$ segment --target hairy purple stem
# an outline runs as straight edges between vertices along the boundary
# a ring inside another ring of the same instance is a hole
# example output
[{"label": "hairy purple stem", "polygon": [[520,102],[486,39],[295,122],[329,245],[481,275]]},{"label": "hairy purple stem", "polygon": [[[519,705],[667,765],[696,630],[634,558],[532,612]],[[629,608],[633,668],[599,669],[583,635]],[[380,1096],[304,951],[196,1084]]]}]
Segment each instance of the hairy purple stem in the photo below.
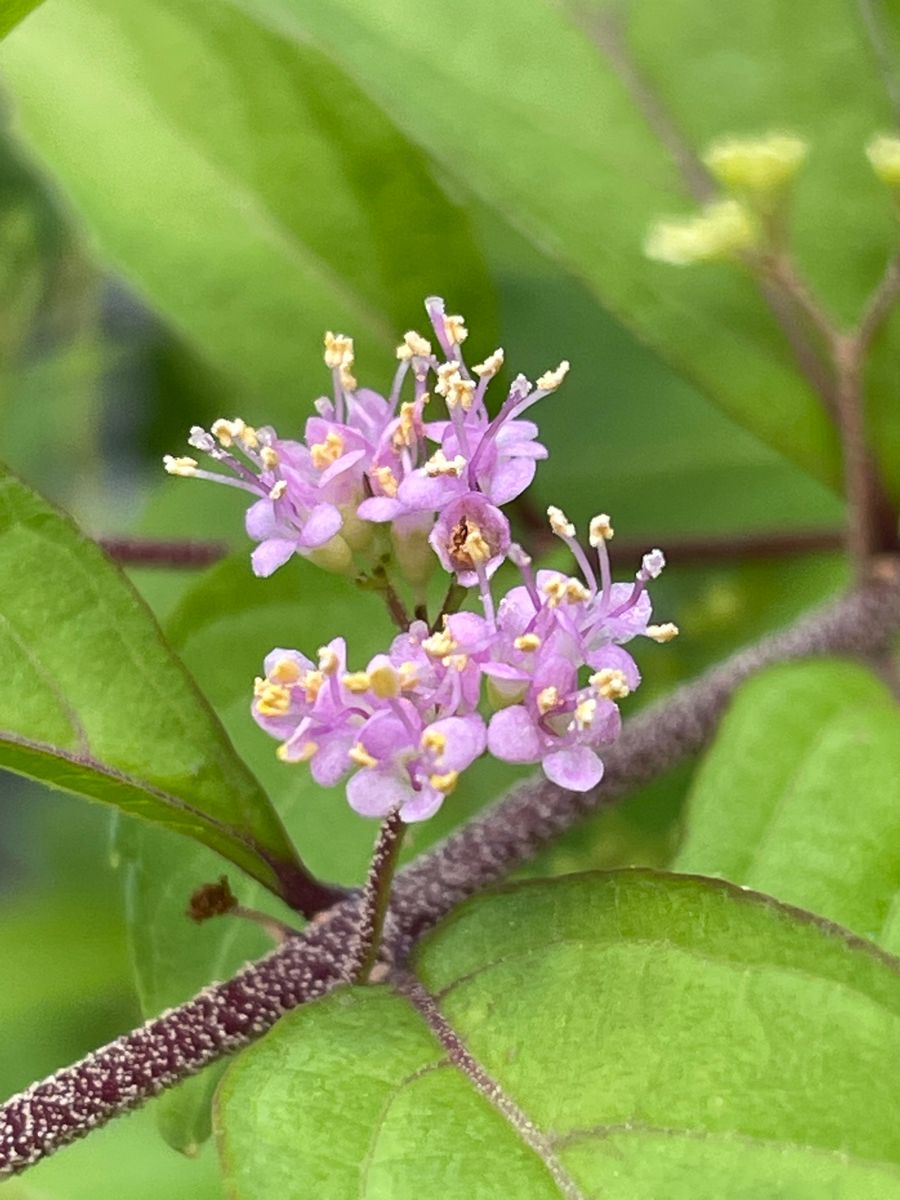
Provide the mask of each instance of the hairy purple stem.
[{"label": "hairy purple stem", "polygon": [[[576,822],[664,772],[708,743],[733,690],[747,677],[773,663],[822,654],[877,656],[885,651],[900,623],[900,561],[889,557],[879,561],[865,585],[740,653],[631,719],[607,755],[603,784],[586,794],[567,793],[539,778],[527,782],[397,875],[387,918],[382,956],[402,965],[415,941],[461,901],[486,887],[529,859]],[[357,962],[353,952],[362,907],[358,893],[315,919],[307,929],[225,983],[213,985],[182,1006],[168,1012],[7,1101],[0,1112],[0,1176],[16,1173],[265,1033],[283,1013],[352,979]]]}]

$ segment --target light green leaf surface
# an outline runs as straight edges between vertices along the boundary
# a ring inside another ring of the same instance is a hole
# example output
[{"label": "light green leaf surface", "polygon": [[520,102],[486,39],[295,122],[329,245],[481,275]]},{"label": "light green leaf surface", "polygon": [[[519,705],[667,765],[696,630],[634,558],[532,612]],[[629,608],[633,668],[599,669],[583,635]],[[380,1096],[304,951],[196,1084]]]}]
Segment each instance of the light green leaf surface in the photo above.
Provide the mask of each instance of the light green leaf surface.
[{"label": "light green leaf surface", "polygon": [[[654,219],[695,209],[669,145],[678,142],[688,159],[723,133],[754,134],[773,128],[794,128],[814,144],[811,159],[798,187],[795,209],[798,256],[840,322],[854,319],[892,249],[889,201],[864,161],[863,146],[874,129],[893,126],[889,97],[877,70],[860,7],[842,0],[716,4],[693,0],[551,5],[541,0],[505,0],[487,5],[471,0],[441,10],[403,0],[234,0],[245,10],[302,41],[312,36],[457,178],[541,246],[549,248],[620,317],[742,423],[821,479],[838,480],[837,442],[816,396],[797,368],[784,333],[749,277],[720,264],[681,270],[646,260],[641,246]],[[896,427],[896,408],[885,395],[873,402],[877,445],[896,488],[900,491],[900,461],[884,435]],[[586,357],[571,353],[576,368]]]},{"label": "light green leaf surface", "polygon": [[[102,254],[209,359],[238,379],[249,394],[275,393],[254,421],[288,415],[295,390],[312,395],[328,380],[321,363],[321,333],[327,326],[358,335],[359,369],[383,384],[391,372],[392,351],[404,329],[421,320],[423,297],[443,290],[491,335],[493,296],[464,214],[435,183],[422,155],[320,51],[265,30],[230,6],[193,0],[150,0],[135,6],[109,0],[53,0],[10,38],[0,55],[0,70],[13,97],[22,134],[86,222]],[[315,384],[303,381],[315,369]]]},{"label": "light green leaf surface", "polygon": [[150,614],[121,574],[71,522],[8,473],[0,476],[0,647],[5,674],[0,711],[0,765],[53,786],[110,804],[205,844],[272,889],[294,869],[294,855],[280,820],[256,780],[235,753],[224,732],[181,664],[171,654]]},{"label": "light green leaf surface", "polygon": [[4,36],[30,13],[33,9],[37,7],[41,0],[0,0],[0,37]]},{"label": "light green leaf surface", "polygon": [[[347,990],[291,1013],[229,1069],[218,1096],[217,1121],[226,1182],[235,1200],[263,1197],[392,1200],[426,1196],[488,1200],[511,1196],[649,1200],[822,1200],[887,1200],[900,1195],[900,1139],[895,1079],[900,1060],[900,963],[835,926],[721,882],[637,871],[559,879],[507,889],[465,904],[428,938],[418,953],[415,968],[449,1023],[484,1069],[545,1140],[539,1152],[455,1069],[411,1005],[381,988]],[[568,1192],[553,1181],[550,1157],[568,1178]]]},{"label": "light green leaf surface", "polygon": [[887,687],[861,666],[837,660],[779,666],[757,676],[740,689],[695,777],[685,816],[686,836],[673,864],[677,870],[719,875],[822,914],[894,950],[900,949],[900,732],[900,713]]}]

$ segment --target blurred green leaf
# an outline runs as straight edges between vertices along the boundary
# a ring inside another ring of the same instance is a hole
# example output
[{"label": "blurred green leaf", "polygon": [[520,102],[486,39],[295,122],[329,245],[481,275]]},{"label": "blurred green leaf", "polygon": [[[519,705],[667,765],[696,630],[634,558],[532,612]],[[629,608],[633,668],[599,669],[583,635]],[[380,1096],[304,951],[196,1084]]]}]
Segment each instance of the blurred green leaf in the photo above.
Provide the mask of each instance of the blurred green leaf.
[{"label": "blurred green leaf", "polygon": [[[5,43],[0,60],[25,138],[61,183],[103,252],[131,283],[211,360],[238,378],[256,398],[268,391],[266,417],[288,416],[307,369],[324,382],[319,335],[325,325],[358,334],[359,368],[366,371],[372,352],[391,352],[403,330],[422,317],[422,298],[442,289],[492,337],[492,292],[463,211],[435,184],[424,157],[320,51],[269,32],[227,4],[208,5],[199,0],[153,0],[125,7],[111,0],[55,0]],[[391,368],[389,360],[379,369],[382,384]]]},{"label": "blurred green leaf", "polygon": [[[695,208],[669,143],[682,140],[688,159],[716,136],[788,127],[811,139],[814,153],[797,189],[794,226],[800,262],[840,321],[851,321],[878,277],[894,242],[888,202],[861,153],[873,129],[894,124],[886,90],[875,69],[861,11],[844,0],[803,0],[786,8],[779,0],[710,6],[703,0],[622,5],[603,0],[568,6],[529,0],[483,5],[474,0],[439,11],[404,0],[234,0],[242,8],[300,41],[312,36],[435,155],[448,172],[581,276],[608,306],[738,420],[819,478],[835,484],[839,476],[837,441],[819,400],[797,368],[786,337],[749,276],[719,264],[680,270],[646,260],[642,240],[655,218]],[[882,434],[897,426],[887,398],[872,407],[880,423],[874,440],[900,491],[900,460]]]},{"label": "blurred green leaf", "polygon": [[4,579],[3,614],[0,627],[6,683],[0,701],[0,765],[53,786],[111,804],[207,844],[275,891],[295,868],[295,856],[281,824],[259,784],[235,754],[224,733],[181,665],[169,652],[151,616],[118,571],[72,523],[9,474],[0,474],[0,578]]},{"label": "blurred green leaf", "polygon": [[0,37],[4,36],[27,15],[43,1],[41,0],[0,0]]},{"label": "blurred green leaf", "polygon": [[217,1121],[226,1184],[235,1200],[274,1197],[340,1199],[360,1193],[377,1200],[424,1196],[490,1200],[498,1195],[557,1198],[565,1189],[551,1176],[553,1159],[569,1177],[568,1194],[618,1200],[820,1199],[879,1200],[900,1196],[900,1148],[894,1078],[900,1062],[900,963],[835,926],[724,884],[688,877],[628,872],[578,876],[514,887],[466,903],[425,940],[414,967],[464,1045],[545,1142],[537,1152],[448,1058],[409,1003],[379,988],[345,990],[293,1012],[231,1066],[219,1091]]},{"label": "blurred green leaf", "polygon": [[[885,926],[894,907],[900,907],[900,860],[895,852],[900,833],[900,715],[889,689],[865,668],[836,660],[776,666],[741,687],[696,775],[687,806],[685,840],[673,863],[676,870],[718,875],[820,913],[876,941],[885,942]],[[900,940],[890,940],[889,949],[900,949]]]}]

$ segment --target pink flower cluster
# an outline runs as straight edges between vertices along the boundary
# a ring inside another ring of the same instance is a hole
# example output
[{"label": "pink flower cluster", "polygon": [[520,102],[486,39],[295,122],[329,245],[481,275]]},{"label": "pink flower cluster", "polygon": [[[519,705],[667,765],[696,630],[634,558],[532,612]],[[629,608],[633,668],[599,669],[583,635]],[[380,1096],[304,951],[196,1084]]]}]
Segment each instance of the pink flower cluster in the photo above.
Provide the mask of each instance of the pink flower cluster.
[{"label": "pink flower cluster", "polygon": [[[612,534],[607,517],[592,522],[599,569],[597,573],[579,547],[581,577],[550,571],[533,572],[528,557],[515,545],[509,552],[523,579],[483,616],[466,611],[445,616],[437,632],[419,620],[395,638],[387,654],[376,656],[362,672],[347,671],[343,638],[320,648],[316,664],[293,650],[275,650],[265,661],[265,676],[257,680],[253,711],[258,724],[281,741],[278,754],[286,762],[309,762],[316,781],[330,787],[350,773],[346,794],[353,809],[367,816],[383,816],[396,807],[406,822],[430,817],[457,784],[461,772],[485,751],[511,763],[541,763],[548,778],[564,788],[583,792],[599,783],[604,767],[597,751],[614,740],[620,727],[618,703],[640,683],[638,668],[622,644],[641,634],[665,642],[676,633],[674,626],[651,626],[647,584],[665,565],[659,550],[647,554],[632,584],[611,583],[605,539]],[[569,526],[558,510],[552,510],[551,524]],[[485,706],[496,710],[488,717],[481,715]]]},{"label": "pink flower cluster", "polygon": [[[665,566],[660,550],[648,552],[632,583],[612,583],[607,545],[614,533],[606,514],[590,522],[590,558],[561,509],[548,509],[551,530],[568,546],[579,574],[532,570],[531,560],[513,541],[503,507],[527,489],[546,451],[525,411],[561,384],[569,368],[565,361],[532,384],[519,374],[494,415],[486,408],[486,389],[504,365],[500,349],[469,371],[460,349],[468,333],[460,316],[448,316],[440,299],[425,302],[439,352],[418,332],[408,331],[397,351],[399,365],[388,397],[356,385],[352,339],[327,333],[324,358],[333,375],[333,399],[320,398],[300,441],[281,440],[272,428],[253,428],[238,418],[191,430],[190,443],[225,471],[202,470],[195,458],[165,458],[167,471],[229,483],[253,494],[245,525],[257,545],[251,557],[255,573],[267,576],[296,553],[361,578],[374,569],[412,585],[420,612],[424,610],[423,583],[437,562],[465,588],[477,588],[483,612],[445,612],[433,628],[417,619],[363,670],[349,671],[342,637],[319,649],[315,663],[295,650],[277,649],[268,656],[255,688],[253,716],[280,743],[278,753],[285,762],[307,762],[317,783],[330,787],[345,779],[349,803],[364,816],[384,816],[397,808],[405,821],[421,821],[435,813],[467,767],[484,752],[512,763],[541,763],[549,780],[572,791],[590,790],[602,777],[601,750],[618,736],[620,702],[641,682],[637,666],[623,645],[639,634],[666,642],[678,632],[674,625],[651,625],[647,585]],[[522,577],[495,605],[491,579],[507,558]],[[434,393],[441,405],[439,420],[426,415]]]},{"label": "pink flower cluster", "polygon": [[[448,316],[439,297],[425,302],[440,353],[419,333],[410,330],[397,350],[399,364],[388,397],[358,386],[353,372],[355,351],[351,337],[326,333],[325,361],[333,376],[333,397],[316,401],[317,415],[306,420],[303,442],[283,439],[271,427],[255,428],[240,419],[216,421],[209,431],[194,426],[188,441],[226,471],[204,470],[193,456],[164,457],[169,473],[203,478],[245,489],[256,498],[246,514],[246,532],[258,544],[251,558],[255,574],[268,576],[297,552],[335,570],[365,570],[378,546],[372,524],[390,523],[394,543],[427,536],[445,568],[456,572],[465,587],[493,574],[509,546],[509,525],[499,508],[519,496],[529,485],[546,450],[537,440],[537,426],[521,414],[563,382],[568,362],[540,377],[536,387],[521,375],[515,378],[495,418],[490,417],[485,401],[487,387],[504,365],[501,348],[469,371],[460,348],[468,333],[460,316]],[[434,394],[441,399],[447,416],[431,421],[426,414]],[[468,518],[473,536],[452,537]],[[411,398],[401,399],[409,375],[412,379]]]}]

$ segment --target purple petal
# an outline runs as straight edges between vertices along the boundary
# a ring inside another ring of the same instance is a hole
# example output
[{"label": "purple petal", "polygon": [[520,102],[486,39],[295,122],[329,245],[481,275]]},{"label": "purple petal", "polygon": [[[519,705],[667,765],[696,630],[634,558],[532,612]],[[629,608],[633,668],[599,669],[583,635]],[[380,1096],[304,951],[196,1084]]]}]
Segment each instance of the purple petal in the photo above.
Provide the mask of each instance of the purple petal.
[{"label": "purple petal", "polygon": [[405,804],[416,796],[410,782],[402,780],[391,771],[364,767],[351,777],[347,784],[346,792],[349,805],[361,815],[373,817],[384,817],[393,809]]},{"label": "purple petal", "polygon": [[408,824],[425,820],[436,814],[445,799],[445,794],[425,784],[418,792],[413,791],[411,796],[400,808],[400,818]]},{"label": "purple petal", "polygon": [[321,546],[331,539],[341,528],[343,520],[338,509],[330,504],[320,504],[313,508],[303,525],[300,543],[304,548],[313,548]]},{"label": "purple petal", "polygon": [[279,523],[275,514],[275,507],[274,502],[264,497],[252,504],[245,514],[245,528],[249,537],[256,541],[262,541],[273,536],[278,531]]},{"label": "purple petal", "polygon": [[251,555],[251,561],[253,572],[257,577],[267,577],[289,560],[298,547],[295,541],[286,539],[270,538],[255,548]]},{"label": "purple petal", "polygon": [[317,784],[323,787],[335,786],[353,765],[347,755],[354,741],[353,735],[329,737],[319,748],[310,761],[311,774]]},{"label": "purple petal", "polygon": [[465,770],[470,764],[484,752],[486,745],[486,731],[483,719],[475,713],[466,717],[450,717],[435,722],[429,727],[432,731],[442,735],[447,739],[444,751],[436,759],[441,772]]},{"label": "purple petal", "polygon": [[386,497],[372,497],[362,501],[357,510],[357,515],[363,519],[375,522],[389,522],[405,511],[403,506],[397,499]]},{"label": "purple petal", "polygon": [[605,668],[609,668],[623,671],[629,690],[633,691],[640,685],[641,677],[635,661],[627,651],[616,645],[608,644],[596,650],[590,651],[585,656],[587,664],[595,671]]},{"label": "purple petal", "polygon": [[581,745],[557,751],[545,757],[542,765],[546,777],[558,786],[567,790],[577,792],[586,792],[598,784],[603,774],[603,764],[596,754],[589,747]]},{"label": "purple petal", "polygon": [[532,458],[512,458],[500,463],[493,471],[489,479],[483,482],[484,490],[494,504],[499,506],[507,504],[520,495],[529,487],[536,473],[536,464]]},{"label": "purple petal", "polygon": [[495,713],[490,722],[488,730],[488,748],[493,756],[508,762],[519,763],[532,763],[540,760],[543,752],[542,740],[526,708],[520,705],[515,705]]},{"label": "purple petal", "polygon": [[366,722],[359,734],[359,740],[367,752],[381,762],[392,760],[395,754],[410,747],[415,739],[400,718],[392,712],[384,711],[377,713]]},{"label": "purple petal", "polygon": [[423,511],[437,511],[457,495],[464,493],[469,489],[464,477],[451,476],[429,476],[422,470],[416,470],[401,482],[397,495],[401,503],[408,508]]},{"label": "purple petal", "polygon": [[296,650],[277,647],[266,656],[264,663],[264,673],[268,676],[278,663],[284,660],[288,660],[296,664],[301,671],[312,669],[313,665],[311,661]]}]

